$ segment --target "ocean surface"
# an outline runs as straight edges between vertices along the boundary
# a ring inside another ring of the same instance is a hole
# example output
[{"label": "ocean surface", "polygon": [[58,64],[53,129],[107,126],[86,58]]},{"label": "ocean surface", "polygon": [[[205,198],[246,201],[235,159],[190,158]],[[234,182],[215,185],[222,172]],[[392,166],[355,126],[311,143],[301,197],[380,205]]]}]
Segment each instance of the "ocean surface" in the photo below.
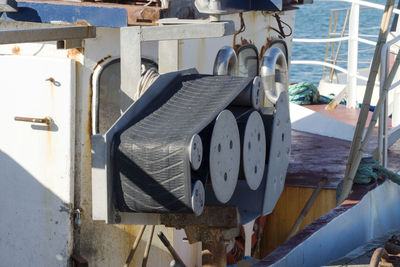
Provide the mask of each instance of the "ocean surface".
[{"label": "ocean surface", "polygon": [[[314,0],[314,4],[301,5],[296,14],[294,34],[294,38],[328,38],[329,24],[332,9],[346,9],[350,7],[351,3],[340,2],[328,0],[329,1],[322,1]],[[383,10],[372,9],[368,8],[360,8],[360,34],[366,36],[359,36],[376,42]],[[326,47],[326,43],[293,43],[292,60],[313,60],[324,61]],[[297,65],[291,65],[290,82],[311,81],[317,86],[322,77],[323,66]],[[368,45],[359,43],[359,68],[365,68],[369,66],[372,59],[375,47]],[[338,65],[347,69],[347,41],[344,41],[341,48],[339,60],[345,62],[339,62]],[[337,27],[338,33],[342,30],[346,14],[345,10],[338,12]],[[386,0],[367,0],[371,2],[385,5]],[[336,52],[336,46],[335,44],[334,55]]]}]

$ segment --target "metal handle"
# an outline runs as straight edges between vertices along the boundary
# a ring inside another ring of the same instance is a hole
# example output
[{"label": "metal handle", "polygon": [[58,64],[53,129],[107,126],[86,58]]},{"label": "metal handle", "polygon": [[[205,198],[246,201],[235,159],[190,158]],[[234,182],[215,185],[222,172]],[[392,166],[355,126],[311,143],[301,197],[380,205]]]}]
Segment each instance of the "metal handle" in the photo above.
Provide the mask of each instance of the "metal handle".
[{"label": "metal handle", "polygon": [[52,119],[49,117],[41,118],[37,118],[21,117],[15,117],[14,120],[17,121],[27,122],[36,123],[44,123],[42,124],[50,125],[52,123]]}]

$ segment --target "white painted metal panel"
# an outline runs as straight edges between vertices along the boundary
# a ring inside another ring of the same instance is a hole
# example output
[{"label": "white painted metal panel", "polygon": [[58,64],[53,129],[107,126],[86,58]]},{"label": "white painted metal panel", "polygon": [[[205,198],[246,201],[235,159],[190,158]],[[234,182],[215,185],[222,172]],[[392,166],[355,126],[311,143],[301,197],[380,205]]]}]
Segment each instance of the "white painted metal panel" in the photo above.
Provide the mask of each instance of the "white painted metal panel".
[{"label": "white painted metal panel", "polygon": [[[19,56],[0,56],[1,85],[0,90],[0,122],[1,126],[0,137],[0,252],[1,266],[67,266],[72,246],[72,227],[71,223],[73,195],[74,130],[75,94],[75,63],[68,59],[55,59]],[[15,121],[14,116],[41,118],[48,116],[55,122],[49,127],[44,124]],[[46,79],[53,78],[54,83]]]},{"label": "white painted metal panel", "polygon": [[399,228],[400,214],[400,210],[398,206],[400,193],[400,187],[389,180],[381,185],[366,194],[358,204],[336,217],[325,226],[317,231],[271,266],[305,266],[309,267],[316,266],[321,266],[331,261],[343,256],[352,250],[388,232]]}]

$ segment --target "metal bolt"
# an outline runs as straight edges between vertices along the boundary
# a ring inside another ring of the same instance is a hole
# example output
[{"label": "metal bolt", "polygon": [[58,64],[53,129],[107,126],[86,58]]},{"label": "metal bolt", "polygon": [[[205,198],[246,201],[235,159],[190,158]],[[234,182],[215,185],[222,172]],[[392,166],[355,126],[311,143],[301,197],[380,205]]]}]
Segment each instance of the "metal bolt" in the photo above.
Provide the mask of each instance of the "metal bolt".
[{"label": "metal bolt", "polygon": [[82,223],[81,220],[81,213],[80,209],[75,209],[74,214],[74,223],[75,229],[80,229]]},{"label": "metal bolt", "polygon": [[42,123],[48,125],[50,125],[52,123],[52,119],[50,117],[40,118],[21,117],[19,117],[17,116],[13,118],[15,119],[13,120],[18,121],[27,122],[38,123]]}]

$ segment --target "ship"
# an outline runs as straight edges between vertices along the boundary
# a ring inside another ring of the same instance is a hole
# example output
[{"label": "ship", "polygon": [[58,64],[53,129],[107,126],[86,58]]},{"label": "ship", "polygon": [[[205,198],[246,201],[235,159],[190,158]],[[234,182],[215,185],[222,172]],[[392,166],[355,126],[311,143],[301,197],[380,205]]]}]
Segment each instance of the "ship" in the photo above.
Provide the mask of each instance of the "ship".
[{"label": "ship", "polygon": [[[296,9],[313,1],[301,0],[208,0],[183,1],[175,0],[100,1],[4,0],[0,3],[0,70],[2,74],[0,165],[0,266],[214,266],[226,266],[232,264],[254,264],[258,266],[319,266],[340,258],[358,246],[399,227],[397,203],[399,187],[391,181],[375,181],[367,185],[354,185],[349,197],[337,206],[336,192],[343,175],[355,127],[311,108],[289,103],[288,87]],[[389,150],[385,135],[377,137],[385,144],[381,153],[384,159],[399,152]],[[307,213],[303,215],[304,205],[317,199]],[[315,162],[323,162],[327,168],[313,169]],[[385,208],[377,207],[381,199],[385,199]],[[353,15],[360,3],[354,0]]]}]

